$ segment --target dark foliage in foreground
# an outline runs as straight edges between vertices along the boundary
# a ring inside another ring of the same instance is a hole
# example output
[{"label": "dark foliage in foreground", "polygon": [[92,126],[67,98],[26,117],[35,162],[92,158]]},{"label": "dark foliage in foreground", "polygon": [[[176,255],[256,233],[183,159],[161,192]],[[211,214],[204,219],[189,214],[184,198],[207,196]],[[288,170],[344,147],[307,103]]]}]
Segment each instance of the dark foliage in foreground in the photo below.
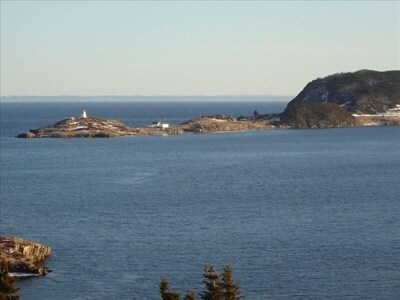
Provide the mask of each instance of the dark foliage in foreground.
[{"label": "dark foliage in foreground", "polygon": [[6,261],[2,260],[0,263],[0,300],[15,300],[19,299],[19,297],[16,293],[18,289],[16,288],[15,287],[15,279],[9,276],[8,273],[8,264]]},{"label": "dark foliage in foreground", "polygon": [[[234,282],[233,278],[232,269],[230,266],[226,266],[221,274],[219,274],[215,271],[213,266],[205,266],[203,275],[204,279],[203,282],[205,285],[205,290],[199,294],[201,299],[206,300],[234,300],[245,299],[241,295],[239,289],[239,285]],[[159,289],[162,300],[180,300],[182,299],[178,293],[172,291],[168,291],[169,287],[168,282],[166,278],[162,278],[160,284]],[[189,290],[184,297],[183,300],[193,300],[197,299],[194,292]]]}]

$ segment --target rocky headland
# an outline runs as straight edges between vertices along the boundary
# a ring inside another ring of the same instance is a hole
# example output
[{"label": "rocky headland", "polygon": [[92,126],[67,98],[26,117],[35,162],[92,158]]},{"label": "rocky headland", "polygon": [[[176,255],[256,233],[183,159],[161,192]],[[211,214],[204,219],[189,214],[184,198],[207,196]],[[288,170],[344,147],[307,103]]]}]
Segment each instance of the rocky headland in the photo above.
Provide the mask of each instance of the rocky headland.
[{"label": "rocky headland", "polygon": [[49,270],[40,265],[44,260],[47,257],[51,254],[51,248],[36,242],[29,241],[18,237],[0,237],[0,260],[8,264],[9,272],[12,276],[18,277],[33,276],[43,276],[47,274]]},{"label": "rocky headland", "polygon": [[118,121],[96,117],[88,117],[83,110],[80,117],[71,117],[60,121],[54,124],[37,129],[32,129],[27,132],[19,134],[17,138],[89,138],[131,136],[179,134],[186,133],[202,133],[240,131],[279,128],[327,128],[334,127],[367,126],[373,125],[378,126],[386,125],[393,126],[400,125],[400,71],[392,71],[382,72],[362,70],[357,72],[336,74],[314,80],[307,84],[303,90],[290,102],[281,114],[259,114],[255,111],[253,116],[235,118],[222,115],[206,116],[199,117],[177,125],[156,122],[140,128],[131,128]]},{"label": "rocky headland", "polygon": [[308,83],[305,87],[293,100],[289,102],[285,110],[281,115],[281,123],[291,127],[300,128],[357,126],[376,125],[400,125],[400,71],[394,71],[380,72],[368,70],[362,70],[354,73],[341,73],[328,76],[324,78],[319,78]]}]

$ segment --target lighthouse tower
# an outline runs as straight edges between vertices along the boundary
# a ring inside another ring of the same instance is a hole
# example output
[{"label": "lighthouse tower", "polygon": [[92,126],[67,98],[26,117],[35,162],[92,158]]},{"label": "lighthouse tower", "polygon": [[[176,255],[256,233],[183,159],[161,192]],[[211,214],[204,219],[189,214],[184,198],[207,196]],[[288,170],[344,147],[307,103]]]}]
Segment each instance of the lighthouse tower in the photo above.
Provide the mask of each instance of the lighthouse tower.
[{"label": "lighthouse tower", "polygon": [[85,110],[82,110],[81,113],[81,118],[87,118],[87,114]]}]

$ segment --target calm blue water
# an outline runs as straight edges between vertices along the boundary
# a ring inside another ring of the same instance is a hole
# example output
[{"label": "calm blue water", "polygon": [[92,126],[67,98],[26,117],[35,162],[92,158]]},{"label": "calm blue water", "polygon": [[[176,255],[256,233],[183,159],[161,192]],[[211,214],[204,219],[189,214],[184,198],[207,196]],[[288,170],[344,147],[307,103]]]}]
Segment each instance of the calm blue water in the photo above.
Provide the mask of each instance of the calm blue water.
[{"label": "calm blue water", "polygon": [[199,113],[251,114],[256,108],[259,112],[281,111],[286,103],[188,103],[140,104],[126,103],[78,104],[2,104],[1,167],[1,234],[22,236],[51,246],[54,252],[46,265],[55,271],[43,278],[21,281],[20,288],[21,299],[158,299],[158,284],[161,276],[168,276],[172,289],[183,292],[189,287],[200,292],[204,264],[214,264],[219,271],[225,265],[232,264],[235,278],[247,299],[400,299],[400,202],[399,198],[400,142],[400,128],[352,128],[317,130],[277,130],[236,133],[102,139],[13,139],[14,135],[27,129],[53,123],[67,115],[76,115],[83,105],[90,114],[119,119],[131,125],[139,125],[154,119],[183,120]]}]

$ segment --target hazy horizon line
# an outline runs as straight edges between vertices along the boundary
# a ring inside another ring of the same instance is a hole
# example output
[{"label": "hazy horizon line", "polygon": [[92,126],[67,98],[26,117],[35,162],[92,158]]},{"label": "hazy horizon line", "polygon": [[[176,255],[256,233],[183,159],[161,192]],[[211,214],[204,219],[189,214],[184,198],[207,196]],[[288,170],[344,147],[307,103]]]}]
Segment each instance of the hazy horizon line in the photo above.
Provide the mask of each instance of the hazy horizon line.
[{"label": "hazy horizon line", "polygon": [[259,97],[263,96],[278,97],[288,97],[293,95],[266,94],[153,94],[149,95],[139,94],[124,94],[118,95],[120,94],[90,95],[69,94],[49,95],[18,95],[14,94],[12,95],[0,95],[0,97],[162,97],[160,96],[167,97],[211,97],[215,96],[234,97]]},{"label": "hazy horizon line", "polygon": [[175,99],[176,100],[192,99],[196,98],[199,100],[210,100],[213,98],[231,98],[231,100],[240,100],[240,98],[254,98],[251,100],[260,101],[272,101],[264,98],[274,98],[274,100],[278,101],[282,98],[282,101],[287,101],[295,97],[291,95],[264,95],[260,94],[254,95],[226,95],[220,94],[222,95],[1,95],[0,98],[1,102],[51,102],[51,100],[61,99],[67,102],[73,102],[79,100],[82,102],[91,102],[90,97],[94,100],[122,100],[125,102],[143,100],[155,100],[159,101]]}]

